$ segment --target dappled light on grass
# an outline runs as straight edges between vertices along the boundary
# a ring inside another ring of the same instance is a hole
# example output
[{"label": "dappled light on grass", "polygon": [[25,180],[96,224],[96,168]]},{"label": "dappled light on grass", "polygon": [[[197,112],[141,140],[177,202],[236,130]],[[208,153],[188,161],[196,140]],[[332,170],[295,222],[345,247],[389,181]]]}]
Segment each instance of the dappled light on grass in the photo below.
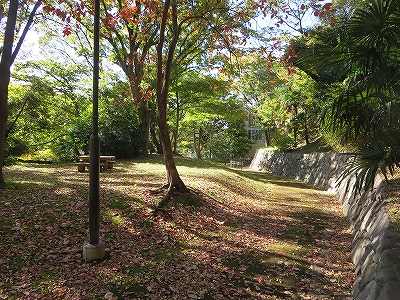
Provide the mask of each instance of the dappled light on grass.
[{"label": "dappled light on grass", "polygon": [[84,262],[81,257],[82,247],[88,236],[87,206],[89,173],[78,173],[74,165],[28,166],[6,168],[6,176],[14,182],[0,190],[0,232],[2,236],[0,267],[4,270],[0,275],[0,299],[105,299],[344,299],[349,297],[353,279],[350,251],[351,235],[336,199],[310,187],[262,173],[240,171],[202,161],[177,159],[178,169],[184,181],[194,191],[189,195],[174,195],[165,213],[154,218],[152,211],[163,195],[152,192],[165,183],[165,169],[161,159],[152,157],[147,161],[120,161],[110,170],[100,174],[101,220],[100,239],[106,243],[106,259],[99,262]]}]

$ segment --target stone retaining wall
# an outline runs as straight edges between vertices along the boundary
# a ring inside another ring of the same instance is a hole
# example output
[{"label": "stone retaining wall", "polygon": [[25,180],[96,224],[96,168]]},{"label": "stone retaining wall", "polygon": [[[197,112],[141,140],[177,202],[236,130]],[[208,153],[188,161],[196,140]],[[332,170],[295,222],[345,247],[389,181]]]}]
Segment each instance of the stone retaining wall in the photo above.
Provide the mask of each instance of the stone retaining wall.
[{"label": "stone retaining wall", "polygon": [[346,190],[347,180],[339,184],[339,176],[352,158],[348,155],[336,153],[312,154],[287,153],[271,152],[263,149],[259,149],[253,159],[250,168],[255,170],[268,172],[307,183],[336,194],[350,223],[353,236],[352,253],[351,253],[357,279],[354,284],[352,293],[355,300],[400,300],[400,234],[391,228],[384,194],[385,190],[385,183],[378,177],[373,190],[360,195],[354,195],[352,188],[354,180],[350,182],[350,187]]}]

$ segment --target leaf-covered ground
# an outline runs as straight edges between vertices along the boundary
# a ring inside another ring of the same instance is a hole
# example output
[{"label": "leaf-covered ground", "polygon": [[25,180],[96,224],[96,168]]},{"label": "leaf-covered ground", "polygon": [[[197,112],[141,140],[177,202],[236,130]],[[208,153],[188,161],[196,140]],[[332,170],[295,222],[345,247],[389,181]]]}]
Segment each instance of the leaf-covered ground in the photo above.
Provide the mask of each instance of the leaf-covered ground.
[{"label": "leaf-covered ground", "polygon": [[182,179],[197,193],[190,196],[175,196],[166,213],[153,218],[152,210],[163,195],[153,192],[165,182],[165,168],[160,158],[152,157],[144,161],[118,161],[113,170],[100,173],[101,241],[106,242],[106,259],[98,262],[86,262],[82,260],[82,246],[88,239],[88,173],[79,173],[74,165],[25,165],[6,168],[5,175],[9,183],[0,192],[0,299],[350,299],[353,276],[350,256],[351,236],[340,206],[335,198],[320,191],[298,183],[262,173],[232,169],[221,165],[196,160],[176,159]]},{"label": "leaf-covered ground", "polygon": [[389,183],[387,191],[388,209],[389,215],[391,219],[391,224],[393,228],[400,232],[400,170],[396,169],[393,175],[389,180]]}]

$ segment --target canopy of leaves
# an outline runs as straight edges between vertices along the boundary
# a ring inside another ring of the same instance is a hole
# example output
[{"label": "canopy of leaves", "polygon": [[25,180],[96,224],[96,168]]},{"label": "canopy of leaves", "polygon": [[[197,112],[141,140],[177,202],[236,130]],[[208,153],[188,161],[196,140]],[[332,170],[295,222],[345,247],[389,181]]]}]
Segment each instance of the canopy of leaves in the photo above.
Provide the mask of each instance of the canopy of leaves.
[{"label": "canopy of leaves", "polygon": [[[332,130],[342,134],[343,142],[352,142],[364,148],[359,152],[359,159],[352,170],[363,170],[363,175],[359,177],[360,182],[367,178],[367,187],[372,186],[374,175],[380,169],[385,175],[388,167],[391,173],[394,164],[398,162],[399,145],[398,132],[400,128],[399,120],[400,78],[400,43],[400,31],[398,26],[400,19],[400,6],[398,0],[374,0],[357,8],[343,24],[324,31],[316,31],[314,37],[306,42],[310,50],[299,50],[300,58],[296,64],[317,79],[328,83],[340,80],[341,89],[330,110],[329,121]],[[329,41],[326,45],[322,46],[325,40]],[[337,84],[333,87],[337,90]]]}]

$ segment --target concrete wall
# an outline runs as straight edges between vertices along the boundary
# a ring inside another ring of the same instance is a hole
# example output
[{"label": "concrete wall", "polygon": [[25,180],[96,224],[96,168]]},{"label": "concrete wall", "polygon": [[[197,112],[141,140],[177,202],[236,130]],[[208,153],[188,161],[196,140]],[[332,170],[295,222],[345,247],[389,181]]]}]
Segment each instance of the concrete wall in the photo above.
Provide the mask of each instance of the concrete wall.
[{"label": "concrete wall", "polygon": [[351,161],[351,156],[337,153],[309,154],[269,152],[267,150],[259,149],[253,159],[250,167],[254,170],[269,172],[281,176],[307,183],[336,194],[349,221],[353,233],[352,258],[355,268],[357,279],[354,284],[352,292],[355,300],[389,300],[393,299],[400,300],[400,234],[390,227],[385,198],[385,183],[378,177],[373,190],[360,195],[352,192],[353,179],[350,183],[350,187],[346,189],[347,181],[340,183],[339,178],[344,169]]},{"label": "concrete wall", "polygon": [[265,136],[265,132],[263,135],[263,139],[261,140],[253,141],[253,143],[252,147],[249,151],[245,156],[245,158],[247,158],[252,159],[255,155],[259,148],[265,147],[266,145]]}]

